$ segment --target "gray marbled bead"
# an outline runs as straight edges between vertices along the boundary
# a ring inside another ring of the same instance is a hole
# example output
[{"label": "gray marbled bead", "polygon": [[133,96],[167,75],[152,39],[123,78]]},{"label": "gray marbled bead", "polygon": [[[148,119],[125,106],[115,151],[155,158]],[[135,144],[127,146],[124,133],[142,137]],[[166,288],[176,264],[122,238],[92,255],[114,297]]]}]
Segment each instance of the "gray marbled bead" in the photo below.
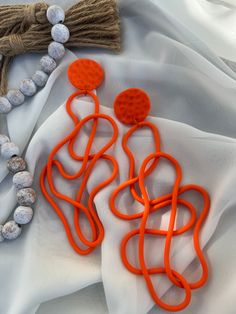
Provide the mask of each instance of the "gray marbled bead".
[{"label": "gray marbled bead", "polygon": [[4,236],[3,238],[2,231],[3,225],[0,225],[0,242],[3,242],[4,240]]},{"label": "gray marbled bead", "polygon": [[11,220],[12,221],[9,221],[3,226],[2,231],[2,236],[6,239],[11,240],[15,239],[20,235],[22,230],[21,228],[15,221]]},{"label": "gray marbled bead", "polygon": [[32,79],[34,82],[38,87],[42,87],[45,86],[46,83],[48,79],[48,74],[47,74],[44,72],[40,70],[39,70],[37,71],[36,71],[34,75],[33,74]]},{"label": "gray marbled bead", "polygon": [[11,157],[15,155],[19,155],[20,151],[17,145],[11,142],[8,142],[4,143],[1,147],[1,153],[4,159],[6,159],[6,160],[11,158]]},{"label": "gray marbled bead", "polygon": [[65,13],[63,9],[60,6],[56,5],[51,5],[53,6],[49,6],[49,8],[47,10],[47,18],[50,24],[54,25],[58,23],[63,23],[65,18]]},{"label": "gray marbled bead", "polygon": [[55,69],[57,65],[54,59],[47,55],[48,56],[43,56],[40,61],[41,68],[45,73],[50,74]]},{"label": "gray marbled bead", "polygon": [[9,142],[10,141],[8,137],[6,135],[0,134],[0,146],[1,146],[7,142]]},{"label": "gray marbled bead", "polygon": [[14,175],[12,180],[14,185],[17,189],[27,188],[31,186],[33,182],[33,177],[31,173],[27,171],[20,171],[22,172],[18,172]]},{"label": "gray marbled bead", "polygon": [[9,113],[11,111],[12,107],[11,103],[9,101],[6,97],[0,97],[0,113]]},{"label": "gray marbled bead", "polygon": [[20,91],[26,96],[32,96],[36,93],[37,89],[37,88],[33,80],[31,79],[25,79],[21,81],[20,86]]},{"label": "gray marbled bead", "polygon": [[17,193],[17,200],[20,205],[25,206],[30,206],[34,204],[36,200],[36,192],[31,188],[26,188],[19,190]]},{"label": "gray marbled bead", "polygon": [[53,26],[51,30],[51,35],[54,41],[61,43],[65,43],[69,40],[70,34],[69,29],[63,24],[57,24]]},{"label": "gray marbled bead", "polygon": [[7,97],[10,102],[13,106],[18,106],[24,103],[25,99],[25,97],[21,91],[16,89],[11,89],[13,90],[9,90],[7,94]]},{"label": "gray marbled bead", "polygon": [[64,55],[65,53],[65,49],[64,45],[58,42],[53,41],[53,42],[50,43],[48,47],[48,51],[49,57],[50,55],[53,59],[57,60],[61,59]]},{"label": "gray marbled bead", "polygon": [[14,219],[16,223],[21,225],[29,223],[32,219],[33,215],[33,209],[31,207],[25,206],[20,206],[16,208],[14,214]]},{"label": "gray marbled bead", "polygon": [[26,163],[23,158],[18,156],[13,156],[15,157],[10,158],[7,163],[8,170],[12,173],[14,174],[18,172],[23,171],[26,169]]}]

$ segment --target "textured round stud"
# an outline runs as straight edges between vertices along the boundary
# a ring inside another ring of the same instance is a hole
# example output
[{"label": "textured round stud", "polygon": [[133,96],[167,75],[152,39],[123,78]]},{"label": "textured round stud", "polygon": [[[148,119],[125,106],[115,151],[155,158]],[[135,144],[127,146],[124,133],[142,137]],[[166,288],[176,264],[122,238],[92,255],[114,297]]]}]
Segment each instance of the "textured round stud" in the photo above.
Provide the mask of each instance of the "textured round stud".
[{"label": "textured round stud", "polygon": [[21,91],[16,89],[11,89],[13,90],[9,90],[7,94],[7,97],[10,102],[13,106],[18,106],[24,103],[25,99],[25,97]]},{"label": "textured round stud", "polygon": [[75,61],[71,64],[70,65],[68,69],[68,78],[72,85],[79,89],[84,90],[90,91],[99,87],[103,81],[104,79],[104,72],[102,68],[98,63],[93,60],[87,59],[80,59]]},{"label": "textured round stud", "polygon": [[20,86],[20,91],[26,96],[32,96],[36,93],[37,89],[37,88],[33,80],[31,79],[25,79],[21,81]]},{"label": "textured round stud", "polygon": [[124,91],[117,96],[115,100],[114,106],[114,110],[117,117],[122,123],[127,124],[136,124],[145,120],[145,119],[148,115],[150,111],[151,103],[150,105],[150,100],[148,96],[143,90],[136,88],[131,88]]},{"label": "textured round stud", "polygon": [[2,231],[3,225],[0,225],[0,243],[4,241],[4,236],[3,238]]},{"label": "textured round stud", "polygon": [[8,137],[6,135],[0,134],[0,146],[1,146],[7,142],[9,142],[10,141]]},{"label": "textured round stud", "polygon": [[4,143],[1,147],[1,153],[4,159],[6,159],[6,160],[11,158],[12,156],[19,155],[20,151],[18,146],[12,142],[8,142]]},{"label": "textured round stud", "polygon": [[53,41],[53,42],[50,43],[48,47],[48,51],[49,57],[50,55],[53,59],[57,60],[61,59],[64,55],[65,53],[65,49],[64,45],[58,42]]},{"label": "textured round stud", "polygon": [[70,33],[68,28],[63,24],[57,24],[53,26],[51,30],[51,35],[54,41],[61,43],[65,43],[69,40],[70,36]]},{"label": "textured round stud", "polygon": [[21,225],[29,223],[32,219],[33,215],[33,209],[31,207],[25,206],[20,206],[16,208],[14,214],[14,219],[16,223]]},{"label": "textured round stud", "polygon": [[15,157],[10,158],[7,163],[8,170],[12,173],[14,174],[18,172],[23,171],[26,169],[26,163],[23,158],[18,156],[13,156]]},{"label": "textured round stud", "polygon": [[45,86],[46,83],[48,79],[48,74],[40,70],[37,71],[33,74],[32,79],[34,82],[38,87],[42,87]]},{"label": "textured round stud", "polygon": [[48,10],[47,8],[47,14],[46,12],[47,18],[50,24],[54,25],[58,23],[63,23],[65,18],[65,13],[63,9],[60,6],[56,5],[51,5],[53,6],[49,6]]},{"label": "textured round stud", "polygon": [[45,73],[50,74],[52,72],[53,72],[57,65],[54,59],[47,55],[45,56],[43,56],[40,61],[41,68]]},{"label": "textured round stud", "polygon": [[13,177],[13,182],[14,186],[18,189],[27,188],[31,186],[33,182],[33,177],[31,173],[27,171],[20,171],[22,172],[17,172]]},{"label": "textured round stud", "polygon": [[0,97],[0,113],[7,114],[5,113],[9,113],[12,110],[12,106],[8,99],[5,97]]},{"label": "textured round stud", "polygon": [[9,221],[3,226],[2,231],[2,235],[5,239],[9,240],[13,240],[17,238],[21,233],[22,229],[21,228],[15,221],[11,220],[12,221]]},{"label": "textured round stud", "polygon": [[25,206],[30,206],[34,204],[36,200],[36,195],[35,191],[31,188],[26,188],[19,190],[17,193],[17,200],[20,205]]}]

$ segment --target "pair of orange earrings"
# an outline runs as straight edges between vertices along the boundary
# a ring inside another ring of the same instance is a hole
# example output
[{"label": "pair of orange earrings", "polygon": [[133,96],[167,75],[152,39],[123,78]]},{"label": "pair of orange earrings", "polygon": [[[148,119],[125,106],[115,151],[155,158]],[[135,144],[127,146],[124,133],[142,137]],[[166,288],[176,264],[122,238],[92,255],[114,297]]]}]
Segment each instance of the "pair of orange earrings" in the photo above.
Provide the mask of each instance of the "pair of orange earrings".
[{"label": "pair of orange earrings", "polygon": [[[168,311],[177,311],[182,310],[190,303],[192,290],[204,285],[208,276],[208,267],[200,245],[199,238],[200,229],[206,218],[210,207],[210,199],[206,190],[199,186],[192,184],[181,186],[182,170],[177,160],[161,150],[159,133],[157,127],[146,119],[150,111],[150,99],[143,90],[132,88],[124,91],[117,96],[114,105],[115,116],[123,123],[131,126],[122,138],[122,147],[129,160],[129,173],[126,181],[121,184],[112,192],[109,202],[109,206],[113,214],[120,219],[129,221],[134,220],[140,220],[139,227],[125,234],[120,246],[121,259],[126,268],[132,273],[143,277],[151,296],[156,304]],[[119,167],[117,161],[108,151],[116,142],[119,132],[116,121],[108,115],[100,113],[100,107],[99,100],[93,90],[99,87],[104,78],[104,72],[100,65],[93,60],[81,59],[74,62],[69,66],[68,75],[70,82],[79,90],[69,97],[66,104],[66,109],[75,126],[72,132],[59,142],[50,153],[47,163],[42,172],[40,180],[41,188],[44,195],[61,220],[70,243],[74,250],[83,256],[90,253],[101,244],[105,233],[103,225],[97,213],[94,203],[94,199],[98,193],[116,179],[119,173]],[[192,230],[193,234],[193,245],[202,269],[201,277],[196,282],[188,282],[183,275],[173,269],[171,261],[171,247],[173,238],[180,236]],[[175,181],[171,193],[150,200],[145,180],[157,167],[160,159],[165,159],[173,168],[175,172]],[[149,129],[152,133],[154,144],[153,153],[149,154],[143,161],[139,170],[136,165],[135,156],[128,144],[134,133],[140,129]],[[158,274],[165,274],[172,284],[184,291],[184,298],[176,305],[167,304],[159,297],[151,277]],[[153,236],[165,237],[165,241],[162,266],[151,267],[147,265],[147,259],[145,255],[145,239]],[[88,181],[98,160],[104,160],[112,166],[112,172],[110,176],[93,188],[88,197],[87,204],[83,204],[83,199]],[[65,180],[81,180],[75,199],[71,198],[57,190],[52,176],[56,170]],[[83,95],[89,95],[94,103],[94,112],[80,120],[72,110],[72,103],[74,98]],[[100,120],[106,120],[110,125],[113,132],[108,142],[99,150],[95,152],[93,145]],[[130,194],[140,206],[140,210],[135,213],[126,214],[116,207],[116,199],[122,191]],[[153,213],[169,208],[170,214],[167,230],[151,228],[148,225],[148,219]],[[67,172],[61,162],[56,158],[59,150],[66,145],[69,154],[72,159],[80,164],[79,170],[74,173]],[[81,130],[89,122],[91,122],[90,134],[83,155],[78,155],[74,147]],[[66,202],[74,208],[74,228],[80,244],[75,241],[70,225],[62,209],[57,203],[56,199]],[[134,237],[138,237],[138,255],[139,265],[135,266],[130,262],[127,251],[127,243]],[[184,194],[190,191],[198,193],[203,200],[203,207],[199,216],[192,202],[184,200]],[[175,228],[177,213],[182,209],[187,209],[190,218],[182,227]],[[80,221],[82,213],[87,219],[91,231],[90,240],[82,230]]]}]

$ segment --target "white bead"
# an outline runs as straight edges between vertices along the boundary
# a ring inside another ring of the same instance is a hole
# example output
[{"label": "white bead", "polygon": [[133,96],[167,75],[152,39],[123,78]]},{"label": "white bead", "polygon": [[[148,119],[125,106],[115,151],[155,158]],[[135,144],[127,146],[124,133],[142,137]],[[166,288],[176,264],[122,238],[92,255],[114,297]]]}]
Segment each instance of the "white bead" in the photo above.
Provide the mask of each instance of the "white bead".
[{"label": "white bead", "polygon": [[31,79],[25,79],[21,81],[20,86],[20,91],[26,96],[32,96],[36,93],[37,89],[37,88],[33,80]]},{"label": "white bead", "polygon": [[30,222],[33,216],[33,209],[30,207],[24,206],[20,206],[16,208],[14,214],[14,219],[16,223],[21,225],[26,224]]},{"label": "white bead", "polygon": [[4,143],[1,147],[1,153],[4,159],[6,159],[6,160],[11,158],[11,157],[15,155],[19,155],[20,153],[20,151],[17,145],[11,142],[8,142]]},{"label": "white bead", "polygon": [[4,236],[3,238],[2,231],[3,225],[0,225],[0,242],[3,242],[4,240]]},{"label": "white bead", "polygon": [[65,13],[63,9],[60,6],[56,5],[51,5],[53,6],[49,6],[49,8],[47,10],[47,18],[50,24],[54,25],[58,23],[63,23],[65,18]]},{"label": "white bead", "polygon": [[6,135],[0,134],[0,146],[1,146],[7,142],[9,142],[10,141],[8,137]]},{"label": "white bead", "polygon": [[65,54],[65,50],[64,45],[58,42],[54,42],[56,41],[52,42],[51,42],[48,47],[48,51],[49,57],[50,55],[53,59],[57,60],[61,59],[64,55]]},{"label": "white bead", "polygon": [[55,60],[49,56],[47,56],[49,55],[42,57],[40,61],[41,69],[46,73],[50,74],[56,67],[57,66]]},{"label": "white bead", "polygon": [[12,220],[13,221],[9,221],[3,226],[2,231],[2,236],[6,239],[11,240],[15,239],[20,235],[22,230],[20,226],[14,221]]},{"label": "white bead", "polygon": [[31,186],[33,182],[33,177],[31,173],[27,171],[21,171],[17,173],[13,176],[13,182],[14,186],[18,189],[27,188]]},{"label": "white bead", "polygon": [[6,97],[0,97],[0,113],[9,113],[11,111],[12,107],[11,103],[9,101]]},{"label": "white bead", "polygon": [[54,41],[61,43],[65,43],[69,40],[70,34],[69,29],[63,24],[57,24],[53,26],[51,30],[51,35]]},{"label": "white bead", "polygon": [[36,71],[34,75],[33,74],[32,79],[34,82],[38,87],[42,87],[45,86],[46,83],[48,79],[48,75],[44,72],[40,70]]},{"label": "white bead", "polygon": [[36,199],[36,192],[31,188],[26,188],[18,190],[17,195],[17,200],[20,205],[26,206],[30,206],[35,203]]},{"label": "white bead", "polygon": [[7,163],[7,167],[10,172],[14,174],[18,172],[23,171],[26,169],[26,163],[23,158],[18,156],[13,156],[15,157],[10,158]]},{"label": "white bead", "polygon": [[21,92],[20,90],[14,89],[13,90],[9,90],[7,94],[7,97],[10,102],[13,106],[18,106],[24,103],[25,99],[25,97]]}]

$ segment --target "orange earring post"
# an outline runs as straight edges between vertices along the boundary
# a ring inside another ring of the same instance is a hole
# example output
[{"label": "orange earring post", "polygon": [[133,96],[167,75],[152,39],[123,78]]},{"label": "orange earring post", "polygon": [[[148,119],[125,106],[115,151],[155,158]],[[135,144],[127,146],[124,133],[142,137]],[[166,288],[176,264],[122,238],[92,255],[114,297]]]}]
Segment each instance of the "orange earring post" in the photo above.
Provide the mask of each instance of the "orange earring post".
[{"label": "orange earring post", "polygon": [[[149,98],[145,92],[139,89],[132,88],[122,92],[117,97],[114,104],[115,113],[118,119],[125,124],[132,125],[123,137],[122,144],[123,149],[129,160],[129,169],[128,180],[124,182],[114,190],[110,198],[110,208],[114,215],[120,219],[129,221],[140,219],[140,223],[139,228],[133,230],[126,234],[122,241],[120,249],[122,261],[127,269],[134,274],[143,276],[151,296],[156,304],[167,311],[180,311],[187,307],[190,302],[192,289],[196,289],[204,285],[208,277],[208,267],[200,245],[199,238],[200,229],[206,218],[210,207],[210,199],[206,190],[199,186],[192,184],[181,186],[182,174],[181,168],[177,160],[173,157],[161,151],[159,133],[157,127],[152,123],[144,120],[147,116],[150,110],[150,102]],[[188,282],[181,274],[174,270],[171,261],[171,246],[173,238],[182,235],[189,230],[193,230],[193,245],[202,268],[202,274],[198,281],[192,282]],[[158,197],[154,199],[150,199],[145,184],[145,178],[151,174],[158,167],[158,162],[161,158],[167,160],[175,170],[176,175],[172,193]],[[127,144],[137,129],[147,128],[151,130],[154,141],[154,149],[153,153],[147,156],[142,163],[141,167],[137,174],[134,154]],[[184,300],[175,305],[168,304],[161,300],[152,282],[152,275],[165,274],[172,283],[185,291],[185,295]],[[164,256],[164,267],[156,267],[152,268],[148,267],[144,253],[145,239],[147,235],[165,237]],[[135,214],[124,214],[116,205],[116,199],[121,191],[128,189],[134,199],[144,208]],[[166,207],[170,207],[170,217],[167,230],[149,228],[147,224],[148,217],[153,213]],[[127,245],[130,239],[138,235],[138,248],[139,268],[134,266],[129,260],[127,250]],[[188,201],[183,198],[183,194],[190,191],[195,191],[202,197],[204,204],[200,215],[198,216],[195,207]],[[189,211],[190,215],[189,221],[182,227],[175,229],[175,224],[177,213],[180,209],[180,205]],[[137,184],[140,192],[137,192]]]},{"label": "orange earring post", "polygon": [[[84,59],[79,59],[70,65],[68,71],[68,76],[71,83],[80,90],[71,95],[68,99],[66,105],[67,112],[73,121],[75,126],[72,132],[59,142],[50,153],[46,164],[41,173],[40,182],[41,189],[43,194],[60,219],[63,225],[69,241],[72,247],[78,254],[85,255],[91,253],[95,248],[101,244],[104,236],[104,229],[102,223],[99,218],[94,205],[94,199],[98,193],[115,179],[118,173],[118,166],[116,160],[110,155],[105,153],[116,142],[118,135],[118,129],[114,120],[110,117],[99,112],[99,99],[92,90],[100,86],[104,78],[104,74],[103,70],[99,64],[92,60]],[[106,179],[95,187],[90,193],[87,206],[82,203],[82,198],[86,189],[88,180],[96,164],[100,160],[104,160],[110,163],[113,169],[112,174]],[[92,146],[94,142],[97,130],[99,120],[103,120],[108,121],[113,130],[113,134],[109,141],[97,152],[92,152]],[[94,103],[94,113],[87,116],[79,121],[79,119],[72,109],[72,103],[75,98],[84,95],[90,96]],[[60,176],[66,180],[74,180],[81,179],[77,193],[76,198],[73,199],[57,190],[54,183],[54,176],[56,171]],[[63,164],[56,158],[59,150],[66,145],[69,154],[72,159],[80,163],[81,165],[78,171],[74,173],[68,173],[64,168]],[[90,121],[92,122],[91,132],[83,156],[78,155],[73,148],[83,126]],[[61,207],[55,200],[61,200],[73,206],[74,210],[74,228],[80,244],[75,240],[69,223]],[[88,239],[83,233],[80,224],[81,212],[85,215],[89,223],[91,232],[91,239]]]}]

